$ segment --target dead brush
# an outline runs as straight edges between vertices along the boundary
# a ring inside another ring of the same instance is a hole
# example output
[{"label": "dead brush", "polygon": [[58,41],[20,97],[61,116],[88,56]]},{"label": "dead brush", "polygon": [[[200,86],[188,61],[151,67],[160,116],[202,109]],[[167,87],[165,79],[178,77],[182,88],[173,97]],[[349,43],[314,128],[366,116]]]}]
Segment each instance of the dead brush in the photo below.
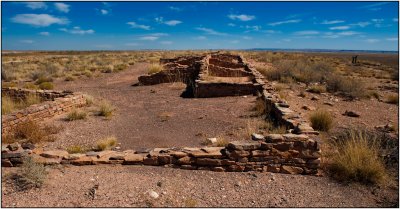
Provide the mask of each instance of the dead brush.
[{"label": "dead brush", "polygon": [[391,94],[387,96],[386,101],[386,102],[390,104],[394,104],[398,105],[399,103],[399,98],[398,94]]},{"label": "dead brush", "polygon": [[26,157],[24,158],[23,159],[23,163],[21,167],[19,169],[18,173],[13,175],[13,179],[14,179],[17,187],[19,191],[26,190],[33,188],[40,188],[44,183],[47,177],[47,172],[43,164],[36,163],[31,157]]},{"label": "dead brush", "polygon": [[66,118],[67,121],[71,121],[80,120],[86,119],[87,115],[87,113],[81,110],[75,109],[74,109],[69,113],[68,114]]},{"label": "dead brush", "polygon": [[330,155],[327,167],[332,177],[340,181],[348,182],[353,181],[369,184],[380,184],[385,182],[385,180],[388,176],[382,160],[379,156],[378,149],[379,151],[379,145],[376,136],[361,130],[349,130],[339,136],[337,140],[332,140],[330,143],[336,150]]},{"label": "dead brush", "polygon": [[321,131],[329,131],[331,128],[333,124],[333,118],[331,114],[327,111],[323,110],[318,110],[314,112],[313,112],[310,117],[311,126],[315,129]]},{"label": "dead brush", "polygon": [[54,137],[51,135],[54,133],[47,130],[51,128],[44,128],[42,127],[37,123],[33,121],[29,121],[18,125],[13,129],[11,131],[4,139],[12,143],[13,142],[28,142],[36,144],[48,141],[54,141]]},{"label": "dead brush", "polygon": [[109,137],[108,137],[97,142],[96,145],[95,150],[98,151],[102,151],[110,149],[116,146],[117,144],[117,138],[113,136]]}]

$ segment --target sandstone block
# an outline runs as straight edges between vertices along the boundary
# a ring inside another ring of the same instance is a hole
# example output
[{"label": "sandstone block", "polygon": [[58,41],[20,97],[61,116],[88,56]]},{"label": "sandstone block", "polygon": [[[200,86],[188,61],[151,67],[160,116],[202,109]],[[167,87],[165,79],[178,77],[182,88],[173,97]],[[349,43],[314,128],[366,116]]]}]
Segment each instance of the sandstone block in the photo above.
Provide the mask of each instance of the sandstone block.
[{"label": "sandstone block", "polygon": [[52,151],[44,151],[44,152],[40,154],[40,156],[48,158],[63,158],[68,156],[70,154],[66,151],[62,150],[54,150]]},{"label": "sandstone block", "polygon": [[247,150],[245,151],[259,149],[261,145],[261,143],[257,141],[232,141],[234,142],[230,142],[227,146],[229,149],[238,150]]},{"label": "sandstone block", "polygon": [[222,164],[221,160],[217,159],[203,158],[198,158],[196,159],[196,163],[197,165],[210,166],[221,166]]},{"label": "sandstone block", "polygon": [[280,151],[286,151],[290,150],[293,146],[293,143],[287,142],[283,142],[273,145],[273,149],[274,148]]},{"label": "sandstone block", "polygon": [[143,163],[144,157],[144,155],[140,154],[127,154],[124,156],[124,160],[123,164],[130,165],[139,164]]},{"label": "sandstone block", "polygon": [[269,134],[265,137],[266,141],[266,142],[271,143],[281,142],[285,140],[284,139],[282,135],[280,134]]},{"label": "sandstone block", "polygon": [[158,158],[159,157],[153,156],[152,157],[148,157],[143,160],[143,164],[146,165],[152,165],[154,166],[159,165]]},{"label": "sandstone block", "polygon": [[225,168],[221,167],[212,167],[211,170],[217,172],[224,172],[225,170]]},{"label": "sandstone block", "polygon": [[227,171],[234,172],[240,172],[244,171],[245,167],[241,165],[231,165],[227,167]]},{"label": "sandstone block", "polygon": [[4,167],[13,167],[13,165],[10,160],[6,159],[2,159],[1,162],[1,166]]},{"label": "sandstone block", "polygon": [[300,174],[304,171],[303,168],[299,167],[291,166],[282,165],[284,166],[281,166],[280,172],[282,173],[289,174]]},{"label": "sandstone block", "polygon": [[262,150],[254,150],[252,151],[251,152],[251,156],[256,157],[261,157],[268,156],[270,155],[270,151]]},{"label": "sandstone block", "polygon": [[252,140],[257,141],[264,141],[265,139],[266,138],[262,135],[261,134],[253,133],[251,136]]}]

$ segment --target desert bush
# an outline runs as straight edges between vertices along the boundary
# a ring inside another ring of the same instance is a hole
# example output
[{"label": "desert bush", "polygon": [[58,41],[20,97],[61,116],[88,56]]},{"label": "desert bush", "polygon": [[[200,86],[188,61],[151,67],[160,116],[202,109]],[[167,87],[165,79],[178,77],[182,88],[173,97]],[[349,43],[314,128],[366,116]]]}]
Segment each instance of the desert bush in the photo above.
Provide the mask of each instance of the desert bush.
[{"label": "desert bush", "polygon": [[36,187],[36,188],[40,188],[43,184],[45,181],[47,176],[47,172],[43,164],[36,163],[31,157],[26,157],[23,159],[23,163],[20,168],[19,171],[14,177],[16,184],[19,190],[25,190]]},{"label": "desert bush", "polygon": [[55,139],[51,136],[52,132],[49,131],[49,127],[48,129],[42,127],[37,123],[33,121],[29,121],[24,123],[19,124],[14,128],[11,131],[6,138],[9,142],[13,143],[14,142],[28,142],[36,144],[39,143],[48,141],[52,141]]},{"label": "desert bush", "polygon": [[10,97],[6,96],[2,96],[1,105],[1,107],[2,115],[10,113],[16,110],[16,105],[15,103]]},{"label": "desert bush", "polygon": [[94,101],[94,98],[92,96],[85,94],[84,97],[86,101],[86,105],[89,106],[93,105]]},{"label": "desert bush", "polygon": [[28,83],[24,84],[23,88],[35,90],[39,89],[38,88],[38,86],[33,83]]},{"label": "desert bush", "polygon": [[354,130],[349,130],[335,141],[331,142],[333,146],[337,148],[337,152],[330,156],[331,163],[329,164],[328,168],[331,174],[335,179],[346,182],[351,181],[355,181],[365,183],[374,183],[372,184],[382,183],[387,174],[383,163],[378,154],[379,146],[375,136],[364,131]]},{"label": "desert bush", "polygon": [[106,66],[105,65],[101,71],[103,73],[112,73],[114,69],[114,66],[110,65]]},{"label": "desert bush", "polygon": [[116,137],[108,137],[106,138],[101,140],[96,143],[96,150],[101,151],[113,148],[117,143],[117,141]]},{"label": "desert bush", "polygon": [[121,71],[122,71],[128,68],[128,65],[124,64],[119,64],[115,66],[114,67],[114,71],[118,72]]},{"label": "desert bush", "polygon": [[344,93],[348,96],[352,97],[353,98],[360,98],[364,96],[365,96],[365,87],[363,83],[359,80],[357,79],[347,78],[340,76],[335,75],[331,75],[327,80],[327,90],[330,92],[340,92]]},{"label": "desert bush", "polygon": [[326,92],[326,86],[322,85],[314,85],[310,86],[307,90],[308,92],[315,93],[319,94],[322,93]]},{"label": "desert bush", "polygon": [[115,109],[109,102],[105,101],[104,101],[100,103],[99,111],[98,115],[100,116],[111,117]]},{"label": "desert bush", "polygon": [[39,76],[36,81],[35,84],[37,85],[41,85],[39,84],[51,82],[54,80],[50,77],[47,77],[43,75],[39,75]]},{"label": "desert bush", "polygon": [[161,120],[162,122],[166,121],[171,118],[174,114],[175,113],[169,112],[163,112],[158,115],[158,116]]},{"label": "desert bush", "polygon": [[333,122],[333,118],[331,114],[328,112],[324,110],[318,110],[311,114],[310,118],[311,126],[315,129],[321,131],[329,131],[329,130],[332,126]]},{"label": "desert bush", "polygon": [[159,64],[151,64],[148,69],[148,74],[153,74],[159,72],[163,70],[163,66]]},{"label": "desert bush", "polygon": [[67,75],[64,80],[67,81],[74,81],[75,79],[75,77],[71,75]]},{"label": "desert bush", "polygon": [[255,107],[254,105],[253,110],[255,112],[255,116],[260,116],[266,114],[268,110],[267,111],[267,107],[265,101],[260,97],[258,98],[257,99],[255,103]]},{"label": "desert bush", "polygon": [[83,111],[75,109],[73,109],[67,116],[66,120],[70,121],[79,120],[85,119],[87,117],[87,113]]},{"label": "desert bush", "polygon": [[40,83],[39,88],[43,90],[50,90],[54,89],[54,87],[53,83],[49,82],[42,82],[44,83]]},{"label": "desert bush", "polygon": [[399,102],[399,98],[398,94],[391,94],[387,96],[386,102],[390,104],[397,104],[398,106]]},{"label": "desert bush", "polygon": [[4,88],[13,87],[17,87],[17,83],[13,82],[2,82],[1,86]]},{"label": "desert bush", "polygon": [[88,149],[83,147],[79,145],[72,145],[74,146],[70,146],[66,148],[66,151],[70,154],[80,153],[84,153],[84,152],[88,151]]}]

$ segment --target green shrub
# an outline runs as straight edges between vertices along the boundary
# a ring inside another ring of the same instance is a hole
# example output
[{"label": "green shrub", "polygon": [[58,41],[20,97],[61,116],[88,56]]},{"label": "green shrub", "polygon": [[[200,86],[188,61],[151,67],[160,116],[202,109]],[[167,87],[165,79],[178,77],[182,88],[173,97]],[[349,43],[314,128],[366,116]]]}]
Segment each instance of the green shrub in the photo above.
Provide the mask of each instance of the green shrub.
[{"label": "green shrub", "polygon": [[52,90],[54,88],[53,83],[49,82],[42,82],[44,83],[40,83],[39,88],[43,90]]},{"label": "green shrub", "polygon": [[337,152],[330,157],[332,161],[328,167],[331,174],[335,179],[346,182],[351,181],[355,181],[365,183],[374,183],[372,184],[382,183],[387,175],[384,165],[378,154],[379,146],[377,142],[376,137],[363,131],[350,130],[337,140],[338,141],[332,142],[333,146],[337,148]]},{"label": "green shrub", "polygon": [[324,110],[318,110],[311,114],[310,119],[312,127],[317,130],[322,131],[329,131],[329,130],[332,126],[333,122],[333,118],[330,113]]}]

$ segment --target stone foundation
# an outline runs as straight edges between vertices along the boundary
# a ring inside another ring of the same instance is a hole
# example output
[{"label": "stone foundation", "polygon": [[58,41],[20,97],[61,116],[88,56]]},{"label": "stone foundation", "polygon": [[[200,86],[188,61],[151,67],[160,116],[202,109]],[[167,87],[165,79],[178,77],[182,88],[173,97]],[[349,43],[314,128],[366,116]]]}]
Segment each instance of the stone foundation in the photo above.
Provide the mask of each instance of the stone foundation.
[{"label": "stone foundation", "polygon": [[34,94],[46,101],[39,104],[35,104],[28,107],[24,109],[2,116],[2,134],[7,134],[14,128],[19,124],[24,123],[30,121],[42,121],[49,118],[62,114],[71,110],[74,108],[79,107],[86,105],[86,100],[83,94],[63,91],[53,91],[33,90],[13,88],[2,88],[2,94],[9,95],[13,99],[25,99],[28,94]]},{"label": "stone foundation", "polygon": [[184,169],[197,170],[208,170],[220,172],[226,171],[231,172],[262,171],[293,174],[317,174],[320,161],[320,157],[321,153],[317,142],[304,135],[286,134],[270,134],[270,135],[259,137],[254,137],[254,141],[236,141],[229,143],[226,147],[178,148],[156,148],[147,152],[130,150],[122,151],[112,151],[90,152],[83,154],[68,154],[68,152],[61,150],[44,151],[37,149],[25,149],[15,144],[7,146],[2,146],[2,167],[19,166],[22,162],[24,157],[30,156],[37,162],[47,165],[62,164],[68,164],[80,166],[86,165],[107,164],[137,165],[158,166],[164,166]]}]

